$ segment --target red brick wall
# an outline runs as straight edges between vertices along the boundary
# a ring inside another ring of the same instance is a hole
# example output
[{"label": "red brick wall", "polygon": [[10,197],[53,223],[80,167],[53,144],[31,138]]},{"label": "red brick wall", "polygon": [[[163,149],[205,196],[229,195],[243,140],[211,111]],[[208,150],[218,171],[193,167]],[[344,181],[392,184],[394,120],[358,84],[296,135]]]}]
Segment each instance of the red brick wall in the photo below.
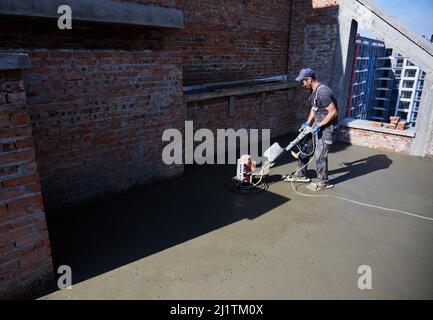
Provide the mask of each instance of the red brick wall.
[{"label": "red brick wall", "polygon": [[184,11],[186,26],[181,32],[169,33],[166,42],[167,48],[181,50],[184,60],[184,79],[186,85],[191,85],[212,82],[249,79],[286,74],[287,64],[287,46],[289,14],[289,1],[283,0],[268,1],[254,0],[246,1],[242,0],[222,1],[185,0],[177,2],[177,7]]},{"label": "red brick wall", "polygon": [[[25,79],[29,93],[28,107],[32,122],[45,201],[49,205],[82,198],[110,191],[121,190],[136,183],[150,180],[149,170],[160,176],[176,174],[182,171],[178,167],[168,174],[158,161],[162,129],[170,126],[182,128],[183,112],[181,86],[223,81],[247,79],[285,74],[288,66],[291,79],[307,63],[318,71],[325,82],[329,80],[338,32],[336,21],[336,8],[332,2],[320,0],[293,0],[292,16],[290,18],[290,2],[284,0],[268,1],[205,1],[201,0],[153,1],[138,1],[133,2],[174,7],[185,11],[185,29],[163,29],[75,22],[73,30],[58,30],[55,22],[38,19],[6,18],[0,22],[0,46],[12,48],[17,52],[28,52],[33,65]],[[305,106],[306,93],[296,93],[294,102],[286,102],[284,93],[278,92],[270,95],[266,100],[266,114],[257,111],[262,104],[260,95],[241,97],[236,111],[251,108],[252,112],[239,112],[233,119],[225,117],[218,126],[222,128],[247,126],[272,129],[273,136],[296,128],[308,115],[309,106]],[[215,125],[213,112],[190,111],[198,106],[216,105],[215,114],[222,112],[229,99],[188,105],[189,118],[210,126]],[[175,101],[163,101],[167,91],[177,96]],[[159,101],[161,105],[145,105],[151,99]],[[169,54],[158,54],[164,49],[175,50]],[[143,60],[150,55],[154,61],[149,64]],[[133,175],[130,169],[138,166],[138,174]],[[165,67],[164,59],[176,59]],[[175,79],[166,77],[172,71],[176,73]],[[290,22],[290,49],[288,54],[289,26]],[[156,53],[147,53],[145,49],[153,49]]]},{"label": "red brick wall", "polygon": [[32,66],[25,75],[28,97],[27,108],[31,118],[45,203],[48,206],[126,189],[135,185],[180,174],[184,171],[181,166],[165,166],[162,162],[161,156],[163,145],[161,141],[163,129],[174,128],[182,129],[184,125],[184,107],[182,89],[181,61],[174,52],[121,51],[97,50],[28,50]]},{"label": "red brick wall", "polygon": [[393,152],[401,153],[405,154],[409,154],[411,144],[413,140],[412,138],[390,134],[370,131],[366,130],[358,129],[353,128],[341,127],[337,139],[355,145],[363,146],[376,149]]},{"label": "red brick wall", "polygon": [[215,132],[217,129],[224,129],[233,128],[237,130],[241,128],[254,129],[271,129],[271,136],[274,137],[289,133],[289,102],[287,97],[288,92],[285,90],[262,94],[257,94],[235,97],[235,111],[234,116],[229,116],[229,98],[221,98],[207,101],[188,103],[187,108],[187,120],[194,121],[194,129],[207,128]]},{"label": "red brick wall", "polygon": [[[295,79],[301,69],[309,67],[315,70],[320,81],[329,85],[331,82],[335,65],[335,58],[338,48],[339,33],[338,24],[338,11],[339,7],[337,1],[321,0],[293,0],[292,17],[290,26],[289,66],[288,75],[291,80]],[[298,129],[300,124],[307,119],[311,106],[308,106],[306,102],[309,94],[300,88],[295,95],[294,109],[290,110],[290,123],[292,131]]]},{"label": "red brick wall", "polygon": [[[338,30],[336,22],[336,7],[327,1],[285,0],[266,1],[254,0],[211,1],[197,0],[116,0],[164,6],[183,10],[185,15],[185,29],[166,29],[91,23],[74,23],[73,30],[58,30],[56,20],[3,17],[0,21],[0,47],[9,52],[27,52],[33,66],[25,73],[24,82],[28,96],[26,108],[30,117],[45,206],[49,207],[71,201],[126,189],[136,184],[181,174],[183,166],[164,166],[161,160],[163,130],[167,128],[183,128],[186,110],[188,120],[193,120],[197,128],[245,128],[272,129],[272,136],[283,134],[297,126],[307,115],[305,95],[297,94],[295,103],[287,101],[287,91],[237,97],[234,117],[228,116],[228,98],[184,105],[181,86],[225,81],[240,80],[287,74],[292,78],[306,63],[317,70],[325,82],[330,79]],[[51,260],[33,148],[30,144],[30,128],[27,121],[27,126],[16,143],[5,148],[17,148],[16,155],[25,155],[24,162],[1,167],[0,177],[17,175],[20,179],[2,186],[3,199],[0,203],[0,277],[2,289],[23,286],[51,273]],[[1,124],[14,131],[8,121],[24,121],[25,115],[17,113],[18,120],[8,114]],[[27,199],[14,205],[15,196]],[[12,110],[24,110],[21,103]],[[293,1],[293,12],[290,18],[290,5]]]},{"label": "red brick wall", "polygon": [[35,160],[35,153],[30,122],[25,106],[26,97],[21,73],[17,71],[0,71],[0,298],[23,293],[30,289],[41,286],[49,278],[52,271],[51,251],[49,242],[38,172]]},{"label": "red brick wall", "polygon": [[72,30],[58,30],[56,21],[43,21],[39,19],[2,18],[0,22],[0,47],[27,48],[79,48],[157,50],[176,50],[183,59],[184,84],[190,85],[214,82],[265,77],[285,74],[287,66],[287,46],[289,15],[289,4],[287,0],[264,1],[255,0],[209,1],[200,0],[156,1],[136,1],[127,0],[123,2],[137,2],[147,4],[158,4],[183,10],[185,19],[185,29],[166,29],[74,22]]},{"label": "red brick wall", "polygon": [[287,66],[287,47],[290,1],[282,0],[267,1],[255,0],[236,0],[226,1],[214,0],[210,1],[198,0],[156,1],[134,0],[121,0],[125,2],[133,2],[153,4],[180,9],[184,11],[185,29],[152,33],[149,37],[160,42],[165,49],[172,50],[178,50],[183,56],[184,70],[184,81],[186,85],[190,85],[222,81],[241,80],[286,74]]}]

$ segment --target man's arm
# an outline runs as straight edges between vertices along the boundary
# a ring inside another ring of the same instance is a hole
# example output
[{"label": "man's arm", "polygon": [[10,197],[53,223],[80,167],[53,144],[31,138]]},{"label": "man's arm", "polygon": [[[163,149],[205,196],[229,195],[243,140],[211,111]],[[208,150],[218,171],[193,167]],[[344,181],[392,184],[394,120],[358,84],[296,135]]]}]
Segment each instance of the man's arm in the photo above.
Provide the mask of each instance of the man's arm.
[{"label": "man's arm", "polygon": [[305,122],[310,126],[313,119],[314,119],[315,113],[313,110],[313,109],[312,107],[307,121]]},{"label": "man's arm", "polygon": [[327,116],[319,123],[320,128],[321,127],[323,127],[327,125],[333,121],[338,115],[338,112],[336,107],[334,103],[331,103],[326,109],[328,112]]}]

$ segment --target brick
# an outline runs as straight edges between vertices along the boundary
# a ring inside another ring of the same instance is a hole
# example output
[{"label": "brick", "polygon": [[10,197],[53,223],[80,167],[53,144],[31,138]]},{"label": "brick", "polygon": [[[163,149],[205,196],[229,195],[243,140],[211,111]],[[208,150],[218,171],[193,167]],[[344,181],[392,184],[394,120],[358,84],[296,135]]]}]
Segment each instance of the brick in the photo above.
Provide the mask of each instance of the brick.
[{"label": "brick", "polygon": [[4,154],[0,154],[0,161],[4,163],[10,162],[14,162],[28,160],[34,160],[35,158],[35,154],[34,150],[28,150],[24,151],[21,151],[8,153]]},{"label": "brick", "polygon": [[34,195],[36,196],[32,196],[15,200],[13,200],[7,203],[8,209],[9,210],[14,210],[27,207],[35,203],[42,203],[42,195]]},{"label": "brick", "polygon": [[397,125],[397,128],[395,129],[400,130],[405,130],[407,125],[408,124],[404,121],[400,121]]},{"label": "brick", "polygon": [[40,193],[42,192],[41,187],[39,183],[34,183],[36,184],[26,185],[26,191],[30,192],[31,193]]},{"label": "brick", "polygon": [[[0,255],[0,266],[8,264],[13,261],[17,261],[19,259],[20,255],[19,251],[16,250],[16,249],[12,249],[3,254],[4,255]],[[10,244],[6,245],[9,246],[9,245]]]},{"label": "brick", "polygon": [[16,248],[20,248],[27,245],[32,244],[36,244],[40,242],[42,240],[48,239],[48,234],[46,233],[37,233],[39,234],[32,235],[15,241],[14,244]]},{"label": "brick", "polygon": [[33,134],[32,133],[30,125],[29,127],[23,128],[22,127],[10,128],[6,130],[0,130],[0,139],[14,137],[21,137],[25,136],[29,137]]},{"label": "brick", "polygon": [[7,222],[12,221],[15,219],[21,218],[22,217],[29,214],[28,213],[25,209],[19,208],[21,209],[13,210],[8,210],[8,212],[9,213],[0,215],[0,224]]},{"label": "brick", "polygon": [[2,182],[3,187],[6,188],[14,187],[15,186],[39,182],[39,180],[38,175],[34,175],[30,176],[20,177],[10,179],[3,181]]},{"label": "brick", "polygon": [[15,246],[12,244],[11,243],[4,245],[0,245],[0,257],[11,252],[15,250]]},{"label": "brick", "polygon": [[31,138],[29,138],[25,140],[17,140],[15,143],[15,145],[17,149],[28,148],[32,148],[34,146],[33,139]]},{"label": "brick", "polygon": [[18,261],[9,261],[0,265],[0,277],[3,277],[8,274],[16,272],[18,269]]},{"label": "brick", "polygon": [[0,202],[4,202],[5,201],[24,196],[27,192],[21,188],[16,188],[12,190],[2,190],[0,193]]},{"label": "brick", "polygon": [[29,119],[27,115],[25,114],[21,115],[15,116],[11,118],[10,125],[13,126],[28,125],[29,123]]},{"label": "brick", "polygon": [[49,249],[40,249],[40,250],[32,252],[32,253],[22,256],[19,259],[19,264],[20,268],[24,268],[33,264],[51,257],[51,253]]},{"label": "brick", "polygon": [[391,124],[397,124],[400,120],[400,118],[395,116],[391,116],[390,118]]},{"label": "brick", "polygon": [[32,228],[27,226],[22,228],[13,230],[6,233],[0,234],[0,244],[5,244],[11,242],[12,242],[16,239],[21,238],[31,233],[32,232]]}]

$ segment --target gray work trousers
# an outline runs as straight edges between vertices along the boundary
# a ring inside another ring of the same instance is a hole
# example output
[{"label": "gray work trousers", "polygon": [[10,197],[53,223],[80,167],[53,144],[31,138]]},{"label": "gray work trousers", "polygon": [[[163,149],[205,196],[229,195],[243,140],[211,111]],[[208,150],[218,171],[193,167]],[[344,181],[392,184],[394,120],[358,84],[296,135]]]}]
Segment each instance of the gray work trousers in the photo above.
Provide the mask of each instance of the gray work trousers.
[{"label": "gray work trousers", "polygon": [[[316,170],[318,182],[322,184],[326,184],[329,182],[328,173],[328,156],[330,148],[333,143],[335,139],[335,135],[337,128],[332,125],[326,128],[325,128],[317,134],[313,136],[315,147],[314,158],[316,165]],[[301,155],[298,161],[296,172],[296,176],[307,176],[307,171],[308,163],[310,162],[311,156],[303,156]]]}]

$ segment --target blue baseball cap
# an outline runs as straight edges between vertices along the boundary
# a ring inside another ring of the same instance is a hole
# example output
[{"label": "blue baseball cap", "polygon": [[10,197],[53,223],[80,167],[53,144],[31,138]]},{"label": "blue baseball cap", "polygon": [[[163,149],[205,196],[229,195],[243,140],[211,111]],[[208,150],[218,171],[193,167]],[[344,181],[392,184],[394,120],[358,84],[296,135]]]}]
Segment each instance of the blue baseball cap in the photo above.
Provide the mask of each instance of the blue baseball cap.
[{"label": "blue baseball cap", "polygon": [[299,75],[295,80],[299,82],[304,80],[305,78],[310,77],[315,78],[315,73],[312,69],[308,68],[301,70]]}]

